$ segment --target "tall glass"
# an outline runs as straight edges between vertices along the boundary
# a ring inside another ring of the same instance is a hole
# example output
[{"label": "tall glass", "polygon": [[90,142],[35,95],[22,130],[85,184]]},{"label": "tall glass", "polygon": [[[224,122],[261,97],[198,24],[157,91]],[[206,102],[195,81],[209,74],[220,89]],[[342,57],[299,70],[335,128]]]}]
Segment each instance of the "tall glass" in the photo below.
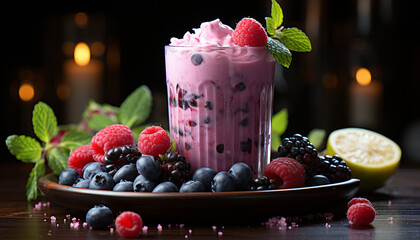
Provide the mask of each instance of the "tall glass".
[{"label": "tall glass", "polygon": [[186,156],[194,170],[200,167],[209,167],[218,171],[227,170],[235,163],[240,162],[247,163],[253,170],[254,176],[261,175],[270,158],[271,146],[270,138],[271,131],[272,103],[275,61],[264,47],[215,47],[203,46],[197,47],[175,46],[165,46],[167,92],[168,98],[170,137],[175,140],[177,150]]}]

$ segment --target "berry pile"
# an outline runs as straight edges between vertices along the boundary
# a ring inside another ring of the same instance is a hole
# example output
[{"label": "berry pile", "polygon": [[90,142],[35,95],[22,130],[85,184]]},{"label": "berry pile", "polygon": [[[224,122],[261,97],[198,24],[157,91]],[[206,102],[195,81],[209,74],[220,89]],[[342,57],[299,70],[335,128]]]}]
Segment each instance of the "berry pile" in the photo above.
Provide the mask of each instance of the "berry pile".
[{"label": "berry pile", "polygon": [[318,156],[317,151],[306,137],[296,133],[291,137],[283,139],[282,144],[274,154],[275,158],[266,166],[263,177],[253,179],[251,167],[241,162],[235,164],[227,171],[217,172],[210,168],[202,167],[192,173],[190,164],[184,155],[169,150],[171,145],[169,135],[163,128],[156,126],[148,127],[141,132],[138,139],[138,144],[134,144],[132,132],[127,126],[116,124],[107,127],[98,132],[92,139],[91,144],[82,146],[72,152],[69,158],[69,169],[63,170],[59,177],[59,183],[76,187],[105,190],[145,192],[200,192],[211,191],[215,192],[282,189],[287,188],[297,188],[306,185],[313,186],[344,181],[350,179],[351,171],[339,156]]},{"label": "berry pile", "polygon": [[[191,173],[191,166],[185,156],[169,150],[171,144],[168,134],[163,128],[155,126],[148,127],[140,133],[137,146],[133,144],[132,132],[127,126],[116,124],[103,129],[94,136],[90,145],[83,146],[73,151],[69,158],[70,162],[70,168],[63,171],[58,178],[60,184],[83,188],[120,191],[155,192],[195,192],[212,191],[216,192],[242,190],[249,190],[252,179],[252,170],[248,165],[241,163],[234,164],[229,171],[223,171],[218,173],[214,170],[209,168],[201,168]],[[266,188],[256,188],[261,189],[272,189],[274,185],[269,183]]]},{"label": "berry pile", "polygon": [[344,161],[338,155],[330,156],[329,155],[323,156],[319,156],[317,151],[308,138],[299,134],[293,134],[295,135],[283,139],[282,143],[279,147],[277,152],[272,152],[272,158],[279,158],[283,157],[295,159],[298,162],[305,168],[305,184],[308,186],[314,186],[340,182],[348,180],[351,178],[351,171]]}]

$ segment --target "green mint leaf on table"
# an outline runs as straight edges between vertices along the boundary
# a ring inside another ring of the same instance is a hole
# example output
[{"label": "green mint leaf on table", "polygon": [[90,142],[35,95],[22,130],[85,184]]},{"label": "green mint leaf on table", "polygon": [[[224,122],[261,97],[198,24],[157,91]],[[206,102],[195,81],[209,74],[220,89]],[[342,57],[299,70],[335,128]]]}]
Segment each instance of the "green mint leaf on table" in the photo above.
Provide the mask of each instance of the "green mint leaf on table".
[{"label": "green mint leaf on table", "polygon": [[149,116],[151,111],[152,105],[152,95],[150,89],[144,85],[139,87],[125,99],[121,105],[119,110],[117,114],[117,118],[119,122],[130,127],[134,126],[139,125],[145,121]]},{"label": "green mint leaf on table", "polygon": [[52,137],[56,132],[57,126],[57,120],[55,115],[52,109],[46,104],[42,102],[38,102],[35,106],[33,111],[32,122],[35,135],[41,140],[46,143],[50,143],[49,142]]},{"label": "green mint leaf on table", "polygon": [[308,52],[312,49],[310,40],[309,39],[305,33],[297,28],[292,27],[294,28],[288,28],[284,29],[276,34],[282,44],[286,46],[289,50],[299,52]]},{"label": "green mint leaf on table", "polygon": [[92,129],[98,131],[108,126],[115,124],[116,122],[113,121],[108,115],[100,114],[93,114],[91,118],[88,122],[88,126]]},{"label": "green mint leaf on table", "polygon": [[326,130],[324,129],[320,129],[316,128],[314,129],[313,129],[309,132],[308,137],[309,140],[318,151],[319,151],[323,150],[319,148],[323,147],[322,146],[324,142],[326,135]]},{"label": "green mint leaf on table", "polygon": [[290,66],[292,59],[292,55],[289,49],[286,47],[279,41],[270,37],[268,37],[266,46],[271,55],[283,66],[287,68]]},{"label": "green mint leaf on table", "polygon": [[275,114],[272,118],[272,125],[271,142],[271,146],[273,150],[277,150],[278,148],[281,144],[281,135],[286,131],[288,124],[288,110],[285,108]]},{"label": "green mint leaf on table", "polygon": [[52,148],[51,150],[47,152],[46,156],[48,161],[48,165],[51,170],[57,175],[61,173],[61,171],[65,170],[67,167],[68,169],[67,162],[69,156],[68,153],[58,149],[59,148]]},{"label": "green mint leaf on table", "polygon": [[88,133],[81,131],[75,130],[71,130],[66,133],[63,136],[59,145],[60,148],[65,148],[69,150],[69,152],[70,152],[79,147],[83,145],[90,144],[92,137],[92,135]]},{"label": "green mint leaf on table", "polygon": [[43,150],[40,143],[35,139],[31,137],[22,135],[18,136],[19,135],[10,135],[6,140],[6,144],[11,154],[12,154],[19,160],[25,163],[33,163],[40,159],[42,154]]},{"label": "green mint leaf on table", "polygon": [[32,169],[29,175],[29,177],[26,185],[26,189],[27,201],[31,201],[36,199],[38,196],[38,188],[37,183],[40,177],[44,176],[46,171],[45,166],[45,160],[43,159],[38,161]]}]

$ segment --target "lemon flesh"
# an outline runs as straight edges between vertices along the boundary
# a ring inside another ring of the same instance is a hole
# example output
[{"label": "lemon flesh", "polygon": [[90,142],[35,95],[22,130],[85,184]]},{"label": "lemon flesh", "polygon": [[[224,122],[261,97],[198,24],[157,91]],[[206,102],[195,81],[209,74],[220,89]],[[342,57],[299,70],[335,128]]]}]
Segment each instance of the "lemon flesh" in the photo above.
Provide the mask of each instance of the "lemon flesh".
[{"label": "lemon flesh", "polygon": [[346,163],[352,172],[352,177],[360,179],[360,192],[371,192],[385,185],[387,182],[397,169],[401,158],[401,149],[395,142],[378,133],[369,130],[358,128],[346,128],[333,131],[328,138],[326,153],[330,155],[338,154]]}]

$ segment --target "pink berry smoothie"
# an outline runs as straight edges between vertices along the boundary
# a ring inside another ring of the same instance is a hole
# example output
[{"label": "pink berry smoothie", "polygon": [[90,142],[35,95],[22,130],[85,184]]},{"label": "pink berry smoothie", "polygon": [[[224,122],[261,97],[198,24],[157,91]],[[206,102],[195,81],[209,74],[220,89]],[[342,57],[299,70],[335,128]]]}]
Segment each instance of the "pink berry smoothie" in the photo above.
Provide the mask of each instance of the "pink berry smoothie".
[{"label": "pink berry smoothie", "polygon": [[165,47],[166,75],[169,113],[170,137],[175,140],[177,150],[186,156],[194,170],[201,167],[210,167],[217,171],[228,170],[234,163],[243,162],[252,167],[255,175],[260,175],[270,159],[270,143],[272,108],[273,85],[275,61],[265,47],[242,47],[236,46],[231,39],[232,29],[217,20],[202,23],[199,29],[194,29],[194,33],[187,32],[182,39],[171,38],[171,45]]}]

